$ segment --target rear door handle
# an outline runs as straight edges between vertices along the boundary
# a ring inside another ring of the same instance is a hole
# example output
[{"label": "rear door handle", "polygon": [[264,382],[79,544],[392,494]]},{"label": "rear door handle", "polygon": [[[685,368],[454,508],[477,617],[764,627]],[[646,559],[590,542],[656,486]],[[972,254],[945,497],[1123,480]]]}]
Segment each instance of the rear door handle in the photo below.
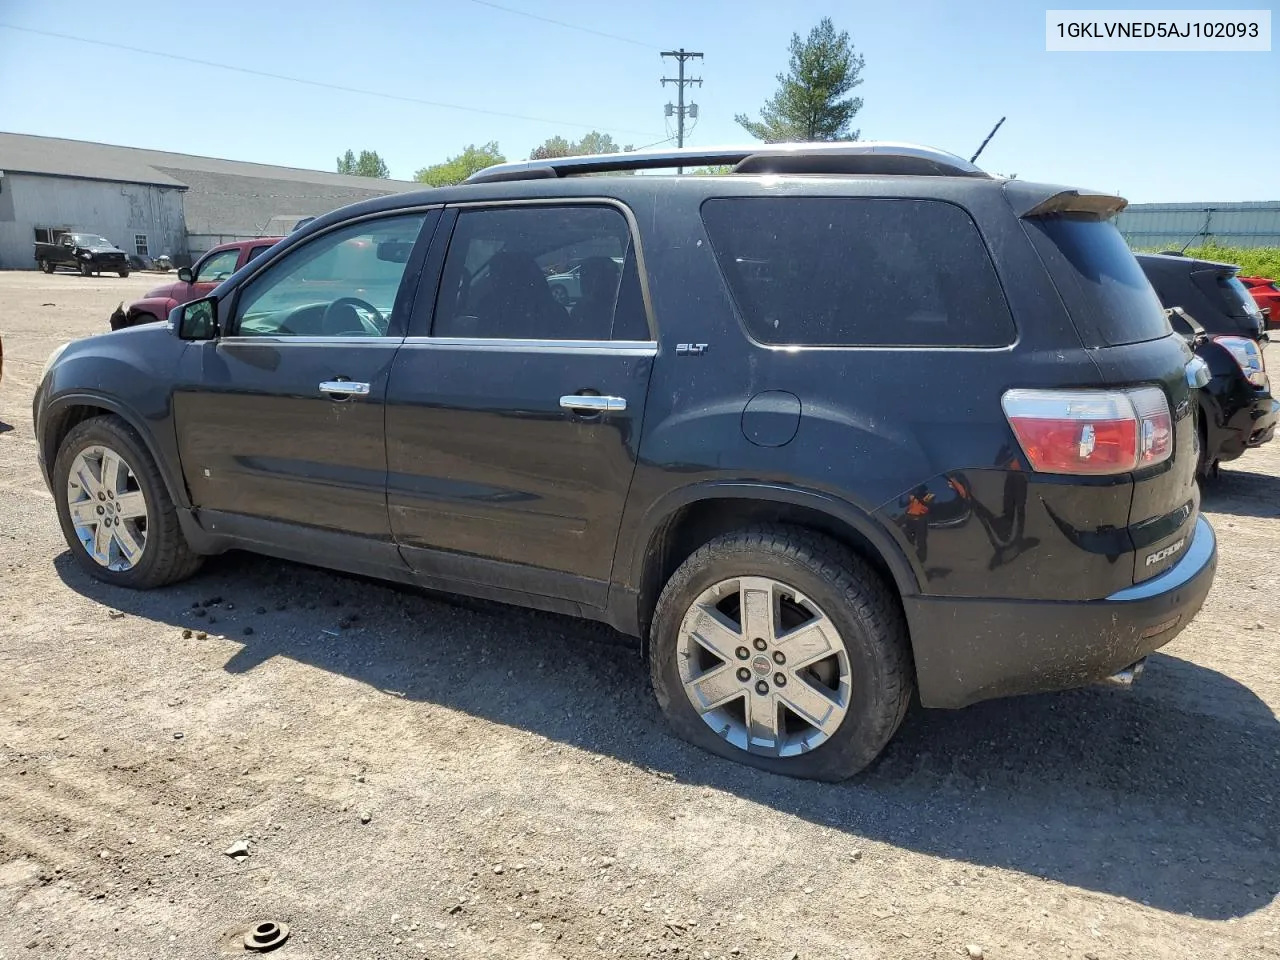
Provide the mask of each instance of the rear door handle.
[{"label": "rear door handle", "polygon": [[370,392],[370,384],[345,380],[334,380],[332,381],[324,381],[319,384],[319,390],[324,393],[336,398],[360,396],[367,396]]},{"label": "rear door handle", "polygon": [[625,411],[627,405],[624,397],[575,394],[562,396],[560,400],[560,406],[565,409],[577,412],[616,412]]}]

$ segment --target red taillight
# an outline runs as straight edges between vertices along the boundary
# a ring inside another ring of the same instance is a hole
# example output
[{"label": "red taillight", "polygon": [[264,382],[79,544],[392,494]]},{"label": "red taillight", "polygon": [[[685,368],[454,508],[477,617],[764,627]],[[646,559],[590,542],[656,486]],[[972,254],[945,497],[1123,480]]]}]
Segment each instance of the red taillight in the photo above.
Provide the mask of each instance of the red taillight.
[{"label": "red taillight", "polygon": [[1121,391],[1013,389],[1005,392],[1001,402],[1007,418],[1032,468],[1038,472],[1095,475],[1123,473],[1161,462],[1171,455],[1173,443],[1172,420],[1164,393],[1156,386]]}]

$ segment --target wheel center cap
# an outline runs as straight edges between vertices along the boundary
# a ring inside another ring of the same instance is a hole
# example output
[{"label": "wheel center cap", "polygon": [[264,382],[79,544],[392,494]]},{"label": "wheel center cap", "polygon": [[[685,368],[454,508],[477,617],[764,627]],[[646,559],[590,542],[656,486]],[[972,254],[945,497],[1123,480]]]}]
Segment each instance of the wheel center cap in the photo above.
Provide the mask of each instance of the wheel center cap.
[{"label": "wheel center cap", "polygon": [[771,662],[765,655],[761,654],[753,658],[752,663],[752,667],[756,674],[763,676],[767,675],[771,669]]}]

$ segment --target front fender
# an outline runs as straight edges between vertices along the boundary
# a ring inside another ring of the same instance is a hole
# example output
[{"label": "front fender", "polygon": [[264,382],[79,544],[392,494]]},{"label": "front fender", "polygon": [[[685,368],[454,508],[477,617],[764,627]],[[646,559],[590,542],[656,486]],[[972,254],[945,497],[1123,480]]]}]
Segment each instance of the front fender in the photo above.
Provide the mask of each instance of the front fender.
[{"label": "front fender", "polygon": [[93,408],[118,415],[137,431],[157,465],[172,501],[181,508],[191,506],[182,475],[173,414],[172,389],[173,373],[189,345],[173,336],[164,326],[146,325],[124,329],[73,343],[55,363],[37,389],[32,415],[38,441],[38,453],[47,483],[65,425],[76,408]]},{"label": "front fender", "polygon": [[180,303],[174,298],[143,298],[129,304],[126,308],[126,315],[130,322],[134,324],[136,318],[139,314],[146,313],[153,315],[158,321],[166,321],[170,312]]}]

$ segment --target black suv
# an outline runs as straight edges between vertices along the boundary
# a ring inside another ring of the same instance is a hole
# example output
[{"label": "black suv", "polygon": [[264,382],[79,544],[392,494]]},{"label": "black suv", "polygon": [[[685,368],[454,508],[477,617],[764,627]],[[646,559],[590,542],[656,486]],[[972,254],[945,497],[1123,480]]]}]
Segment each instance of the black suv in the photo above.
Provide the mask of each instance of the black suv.
[{"label": "black suv", "polygon": [[[459,186],[373,199],[322,216],[162,323],[80,340],[52,357],[35,397],[35,425],[46,476],[72,553],[89,573],[113,584],[151,588],[192,575],[205,555],[236,548],[605,621],[641,639],[658,701],[677,732],[709,750],[778,773],[834,780],[859,771],[884,748],[917,689],[925,707],[959,707],[986,698],[1131,678],[1145,655],[1171,641],[1202,605],[1216,566],[1215,534],[1199,513],[1191,349],[1177,336],[1111,219],[1123,199],[988,176],[960,158],[919,147],[854,142],[558,159],[490,167]],[[730,176],[590,176],[680,165],[735,164]],[[579,283],[556,297],[550,281],[576,266]]]},{"label": "black suv", "polygon": [[1167,254],[1138,254],[1137,259],[1170,316],[1173,328],[1190,342],[1197,356],[1206,362],[1211,377],[1198,395],[1202,476],[1213,474],[1219,462],[1234,460],[1248,450],[1272,440],[1280,414],[1280,403],[1274,399],[1265,365],[1264,353],[1268,340],[1260,310],[1238,277],[1239,266]]}]

